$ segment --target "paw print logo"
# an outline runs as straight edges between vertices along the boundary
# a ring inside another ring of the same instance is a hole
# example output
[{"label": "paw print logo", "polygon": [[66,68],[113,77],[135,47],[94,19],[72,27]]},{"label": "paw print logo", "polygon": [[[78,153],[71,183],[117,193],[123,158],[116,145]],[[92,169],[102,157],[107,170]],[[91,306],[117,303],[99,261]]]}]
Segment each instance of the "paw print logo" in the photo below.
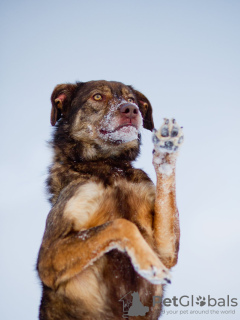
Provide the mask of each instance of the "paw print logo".
[{"label": "paw print logo", "polygon": [[206,303],[205,299],[206,301],[205,297],[203,297],[199,296],[198,298],[197,296],[197,300],[196,304],[200,305],[201,307],[205,305]]}]

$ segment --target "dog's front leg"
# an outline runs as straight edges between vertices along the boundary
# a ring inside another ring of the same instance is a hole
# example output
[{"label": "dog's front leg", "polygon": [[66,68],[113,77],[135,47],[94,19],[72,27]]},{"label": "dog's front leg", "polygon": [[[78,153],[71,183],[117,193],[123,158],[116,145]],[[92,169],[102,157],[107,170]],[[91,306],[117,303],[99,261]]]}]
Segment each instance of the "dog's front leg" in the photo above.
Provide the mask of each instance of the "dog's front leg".
[{"label": "dog's front leg", "polygon": [[[123,219],[117,219],[99,226],[80,232],[68,233],[70,234],[53,240],[48,232],[46,232],[43,241],[39,254],[38,263],[38,270],[40,278],[46,286],[56,289],[63,283],[68,281],[97,260],[107,252],[113,249],[117,249],[127,253],[131,260],[133,266],[139,274],[154,284],[159,284],[169,282],[169,275],[168,271],[144,239],[136,226],[130,221]],[[51,230],[51,234],[54,234],[54,230]],[[51,221],[48,222],[52,227]]]},{"label": "dog's front leg", "polygon": [[165,119],[164,123],[158,131],[154,130],[153,140],[154,144],[153,163],[156,173],[157,179],[154,222],[154,235],[158,250],[161,260],[167,268],[173,267],[177,262],[179,246],[180,231],[179,226],[179,216],[176,204],[175,175],[175,166],[179,148],[183,140],[183,136],[181,128],[179,127],[174,119]]}]

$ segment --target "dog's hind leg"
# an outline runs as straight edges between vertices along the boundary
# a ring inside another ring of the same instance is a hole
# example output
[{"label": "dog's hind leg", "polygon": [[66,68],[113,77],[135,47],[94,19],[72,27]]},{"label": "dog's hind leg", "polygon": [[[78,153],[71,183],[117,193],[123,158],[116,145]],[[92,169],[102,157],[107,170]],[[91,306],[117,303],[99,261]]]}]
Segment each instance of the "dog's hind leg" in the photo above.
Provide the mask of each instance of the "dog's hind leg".
[{"label": "dog's hind leg", "polygon": [[[157,256],[144,239],[136,226],[130,221],[123,219],[117,219],[84,231],[76,232],[71,232],[69,229],[69,233],[64,236],[60,236],[54,239],[45,235],[39,254],[38,263],[37,268],[41,279],[46,286],[56,289],[63,283],[71,279],[97,260],[107,252],[113,249],[117,249],[128,254],[135,270],[142,276],[154,284],[159,284],[169,282],[169,274],[167,269],[162,263]],[[51,234],[54,234],[54,230],[51,230]],[[54,228],[50,221],[52,228]]]},{"label": "dog's hind leg", "polygon": [[175,167],[178,149],[183,140],[182,129],[179,127],[174,119],[165,119],[164,123],[158,131],[155,130],[153,136],[154,149],[153,156],[153,164],[156,172],[157,180],[155,205],[154,226],[154,235],[161,261],[162,261],[167,268],[173,267],[177,262],[179,246],[180,231],[179,226],[179,216],[176,201],[175,178]]}]

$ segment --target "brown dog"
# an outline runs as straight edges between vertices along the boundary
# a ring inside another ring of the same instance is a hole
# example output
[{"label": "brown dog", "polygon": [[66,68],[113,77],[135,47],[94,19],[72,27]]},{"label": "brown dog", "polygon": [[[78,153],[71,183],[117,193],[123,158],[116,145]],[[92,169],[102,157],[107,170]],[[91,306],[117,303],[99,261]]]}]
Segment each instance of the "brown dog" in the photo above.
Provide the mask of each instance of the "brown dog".
[{"label": "brown dog", "polygon": [[56,126],[52,143],[54,150],[54,161],[50,169],[48,185],[51,196],[52,208],[47,219],[45,232],[39,254],[37,267],[43,286],[43,292],[40,310],[40,320],[70,320],[77,319],[94,320],[121,319],[123,315],[123,305],[120,299],[130,292],[138,293],[141,303],[148,308],[145,316],[124,316],[130,319],[158,319],[161,309],[160,303],[153,306],[153,296],[162,296],[163,286],[170,278],[168,269],[175,265],[177,261],[179,242],[179,226],[175,195],[175,164],[178,146],[182,143],[182,133],[175,121],[166,119],[159,131],[155,133],[153,139],[155,146],[153,161],[157,176],[157,188],[143,171],[133,168],[131,163],[139,153],[141,126],[153,131],[152,109],[148,99],[141,93],[119,82],[92,81],[84,83],[57,85],[52,94],[51,124]]}]

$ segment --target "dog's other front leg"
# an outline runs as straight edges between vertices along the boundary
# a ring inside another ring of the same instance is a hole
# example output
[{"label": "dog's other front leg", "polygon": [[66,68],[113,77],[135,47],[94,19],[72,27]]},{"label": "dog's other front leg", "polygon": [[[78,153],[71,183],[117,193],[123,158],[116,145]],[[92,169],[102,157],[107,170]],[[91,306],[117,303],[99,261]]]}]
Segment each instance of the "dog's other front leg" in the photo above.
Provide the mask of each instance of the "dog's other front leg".
[{"label": "dog's other front leg", "polygon": [[173,267],[177,262],[179,246],[180,231],[179,224],[179,216],[176,201],[175,178],[175,166],[179,148],[183,140],[182,130],[176,123],[175,119],[165,119],[164,123],[158,131],[154,130],[153,141],[154,145],[153,158],[153,163],[156,173],[157,178],[155,206],[154,225],[154,234],[156,243],[161,260],[167,268]]},{"label": "dog's other front leg", "polygon": [[[65,236],[61,236],[56,239],[52,239],[52,235],[55,231],[51,228],[50,232],[46,231],[39,254],[38,263],[37,268],[42,282],[50,288],[57,289],[59,285],[69,280],[80,273],[95,261],[100,258],[107,252],[113,249],[117,249],[126,253],[130,258],[134,269],[143,277],[154,284],[159,284],[169,282],[169,275],[168,271],[144,239],[136,226],[130,221],[123,219],[117,219],[99,226],[83,231],[66,234]],[[53,226],[52,220],[48,223]]]}]

